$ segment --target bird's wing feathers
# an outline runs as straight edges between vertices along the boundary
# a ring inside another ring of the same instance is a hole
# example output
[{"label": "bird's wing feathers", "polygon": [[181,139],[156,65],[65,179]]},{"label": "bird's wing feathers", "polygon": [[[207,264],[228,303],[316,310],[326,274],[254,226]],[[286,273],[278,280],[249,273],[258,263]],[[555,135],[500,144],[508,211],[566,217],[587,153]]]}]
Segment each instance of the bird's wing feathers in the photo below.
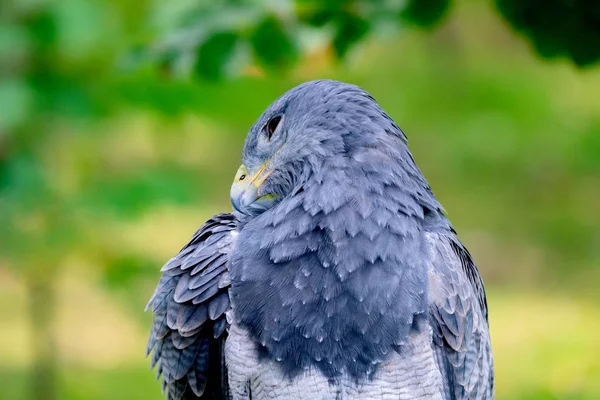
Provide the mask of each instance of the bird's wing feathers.
[{"label": "bird's wing feathers", "polygon": [[445,399],[459,400],[468,399],[493,399],[493,364],[487,318],[487,307],[485,293],[480,275],[468,252],[455,237],[442,234],[428,234],[433,251],[431,267],[429,271],[430,321],[433,331],[433,346],[444,385]]},{"label": "bird's wing feathers", "polygon": [[230,285],[228,266],[228,258],[234,242],[237,221],[232,214],[219,214],[207,221],[193,236],[190,242],[162,268],[162,275],[154,294],[146,307],[152,309],[154,319],[148,343],[147,353],[152,352],[151,366],[157,365],[157,376],[162,375],[162,384],[169,400],[192,399],[210,399],[227,398],[226,374],[223,349],[227,327],[225,312],[230,308],[228,289]]}]

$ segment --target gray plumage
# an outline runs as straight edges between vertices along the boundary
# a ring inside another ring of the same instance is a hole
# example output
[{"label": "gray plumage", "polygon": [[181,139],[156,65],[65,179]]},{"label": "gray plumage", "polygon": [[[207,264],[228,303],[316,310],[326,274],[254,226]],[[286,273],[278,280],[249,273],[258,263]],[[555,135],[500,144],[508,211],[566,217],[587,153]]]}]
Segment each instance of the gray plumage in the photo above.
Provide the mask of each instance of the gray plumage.
[{"label": "gray plumage", "polygon": [[[163,275],[149,304],[155,316],[148,346],[169,399],[275,398],[362,399],[493,399],[493,365],[487,319],[487,306],[482,280],[467,250],[463,247],[408,150],[406,136],[368,93],[353,85],[332,81],[310,81],[291,90],[271,104],[248,133],[242,156],[244,170],[231,189],[235,213],[214,216],[193,236],[192,241],[162,268]],[[247,186],[246,171],[257,181],[255,187]]]}]

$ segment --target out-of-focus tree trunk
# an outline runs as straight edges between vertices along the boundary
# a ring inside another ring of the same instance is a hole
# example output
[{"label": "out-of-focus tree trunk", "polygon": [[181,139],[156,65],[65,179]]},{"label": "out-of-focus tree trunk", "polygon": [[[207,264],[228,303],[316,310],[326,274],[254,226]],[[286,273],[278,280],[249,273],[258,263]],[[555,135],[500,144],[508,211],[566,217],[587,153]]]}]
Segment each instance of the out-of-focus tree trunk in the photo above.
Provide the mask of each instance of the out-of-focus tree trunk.
[{"label": "out-of-focus tree trunk", "polygon": [[29,311],[32,345],[33,362],[29,387],[31,399],[40,400],[57,400],[57,358],[58,354],[54,337],[54,328],[53,324],[55,313],[55,294],[52,280],[33,276],[28,279],[29,301]]}]

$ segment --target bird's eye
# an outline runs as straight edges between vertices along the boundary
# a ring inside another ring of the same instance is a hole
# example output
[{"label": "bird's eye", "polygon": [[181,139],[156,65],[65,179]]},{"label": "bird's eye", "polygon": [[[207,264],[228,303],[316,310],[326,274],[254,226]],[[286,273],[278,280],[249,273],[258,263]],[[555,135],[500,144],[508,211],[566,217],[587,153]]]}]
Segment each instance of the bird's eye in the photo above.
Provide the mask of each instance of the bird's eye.
[{"label": "bird's eye", "polygon": [[281,116],[276,116],[271,119],[270,119],[265,128],[266,130],[267,139],[270,140],[277,128],[279,123],[281,120]]}]

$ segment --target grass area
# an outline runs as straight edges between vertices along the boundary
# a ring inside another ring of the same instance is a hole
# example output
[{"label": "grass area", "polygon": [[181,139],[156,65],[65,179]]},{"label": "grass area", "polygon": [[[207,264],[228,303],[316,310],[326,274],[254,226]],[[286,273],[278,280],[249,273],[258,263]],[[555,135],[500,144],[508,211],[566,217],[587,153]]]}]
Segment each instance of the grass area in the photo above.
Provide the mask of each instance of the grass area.
[{"label": "grass area", "polygon": [[[492,342],[495,359],[497,394],[498,399],[519,398],[562,399],[600,399],[600,342],[597,337],[600,330],[600,312],[596,303],[572,296],[556,295],[550,292],[534,292],[525,293],[498,289],[488,290]],[[539,397],[528,397],[533,394]]]},{"label": "grass area", "polygon": [[[160,384],[154,380],[154,374],[146,368],[139,366],[126,366],[107,370],[73,366],[62,370],[59,380],[59,399],[70,400],[155,400],[164,399],[160,392]],[[27,398],[28,388],[28,381],[27,370],[17,369],[8,370],[0,367],[0,382],[4,382],[0,391],[0,399],[13,400]]]}]

